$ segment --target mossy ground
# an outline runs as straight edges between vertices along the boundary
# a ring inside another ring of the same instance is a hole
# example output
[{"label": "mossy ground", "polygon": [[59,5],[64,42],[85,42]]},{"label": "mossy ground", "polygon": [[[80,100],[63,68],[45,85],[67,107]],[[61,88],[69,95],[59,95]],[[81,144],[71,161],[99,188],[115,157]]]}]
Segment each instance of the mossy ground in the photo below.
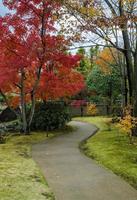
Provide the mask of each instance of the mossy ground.
[{"label": "mossy ground", "polygon": [[109,130],[108,123],[109,118],[101,117],[85,117],[81,118],[75,118],[75,120],[78,120],[88,122],[94,124],[101,129],[92,137],[85,143],[82,146],[82,148],[86,154],[90,157],[94,159],[99,163],[103,165],[107,168],[111,170],[118,175],[122,177],[127,181],[134,187],[137,189],[137,142],[135,138],[135,144],[130,144],[129,139],[126,134],[123,133],[114,125],[111,126],[111,130]]},{"label": "mossy ground", "polygon": [[[32,133],[31,135],[27,136],[13,136],[7,139],[6,143],[0,145],[0,200],[51,200],[55,199],[53,194],[49,188],[40,170],[36,164],[33,160],[31,156],[31,148],[32,144],[33,144],[43,141],[47,139],[47,133],[38,132],[36,133]],[[66,130],[49,133],[49,138],[50,138],[61,133],[66,133],[72,130],[70,129],[72,128],[67,128]]]}]

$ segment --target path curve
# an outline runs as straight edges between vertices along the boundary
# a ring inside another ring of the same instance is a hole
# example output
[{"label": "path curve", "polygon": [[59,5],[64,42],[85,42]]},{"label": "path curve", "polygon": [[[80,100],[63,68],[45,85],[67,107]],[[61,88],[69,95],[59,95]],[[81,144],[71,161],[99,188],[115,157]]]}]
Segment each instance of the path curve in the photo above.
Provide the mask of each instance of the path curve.
[{"label": "path curve", "polygon": [[32,149],[32,155],[34,159],[38,164],[42,170],[45,177],[53,191],[57,200],[137,200],[137,191],[122,179],[111,172],[98,165],[95,161],[87,157],[79,150],[78,146],[81,141],[90,136],[97,130],[95,126],[87,123],[72,121],[70,124],[77,127],[77,130],[69,134],[56,137],[40,144],[34,145]]}]

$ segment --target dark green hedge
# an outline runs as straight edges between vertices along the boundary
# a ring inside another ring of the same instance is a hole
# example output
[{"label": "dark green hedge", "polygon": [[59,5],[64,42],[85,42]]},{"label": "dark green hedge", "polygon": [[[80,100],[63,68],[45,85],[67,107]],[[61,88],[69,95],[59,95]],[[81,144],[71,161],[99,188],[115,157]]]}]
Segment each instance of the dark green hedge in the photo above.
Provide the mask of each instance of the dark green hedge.
[{"label": "dark green hedge", "polygon": [[36,106],[35,112],[31,127],[32,130],[53,130],[61,128],[63,128],[66,124],[68,122],[71,120],[70,113],[68,108],[65,104],[64,102],[57,102],[49,101],[51,102],[38,103]]}]

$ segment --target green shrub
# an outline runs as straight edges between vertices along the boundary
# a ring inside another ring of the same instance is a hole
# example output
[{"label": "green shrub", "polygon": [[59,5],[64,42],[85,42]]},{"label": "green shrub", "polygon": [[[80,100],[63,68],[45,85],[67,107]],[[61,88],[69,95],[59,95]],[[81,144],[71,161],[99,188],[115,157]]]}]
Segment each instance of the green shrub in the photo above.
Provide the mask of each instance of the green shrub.
[{"label": "green shrub", "polygon": [[67,122],[71,120],[70,114],[68,108],[65,104],[64,102],[57,102],[49,101],[51,102],[38,103],[36,106],[35,112],[31,127],[32,130],[53,130],[58,129],[64,127]]}]

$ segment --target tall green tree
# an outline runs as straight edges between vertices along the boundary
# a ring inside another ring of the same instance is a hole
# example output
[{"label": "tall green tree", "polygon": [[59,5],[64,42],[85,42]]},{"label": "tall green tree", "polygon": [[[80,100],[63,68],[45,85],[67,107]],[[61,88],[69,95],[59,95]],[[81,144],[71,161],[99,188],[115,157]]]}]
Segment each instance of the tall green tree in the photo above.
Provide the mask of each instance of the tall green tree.
[{"label": "tall green tree", "polygon": [[90,73],[87,78],[87,86],[89,91],[90,89],[92,96],[91,94],[90,100],[96,103],[104,104],[104,103],[108,105],[109,111],[107,112],[111,112],[112,105],[117,105],[118,101],[122,100],[121,99],[121,82],[119,81],[121,77],[120,72],[117,68],[116,66],[111,66],[111,73],[109,73],[103,72],[99,66],[95,65]]},{"label": "tall green tree", "polygon": [[84,48],[83,49],[82,47],[78,49],[77,54],[81,56],[82,58],[80,62],[80,64],[78,68],[77,69],[80,73],[84,75],[84,76],[86,80],[86,77],[91,70],[92,68],[89,56],[87,54]]},{"label": "tall green tree", "polygon": [[[101,46],[106,46],[112,47],[116,49],[123,54],[125,62],[125,70],[127,73],[128,86],[129,94],[128,102],[133,108],[133,115],[137,118],[137,19],[136,14],[137,0],[118,0],[120,1],[109,0],[95,1],[97,0],[89,1],[83,1],[79,0],[75,1],[63,0],[69,12],[73,15],[78,22],[78,29],[80,26],[79,32],[84,31],[92,33],[91,41]],[[98,40],[93,39],[94,35]]]}]

